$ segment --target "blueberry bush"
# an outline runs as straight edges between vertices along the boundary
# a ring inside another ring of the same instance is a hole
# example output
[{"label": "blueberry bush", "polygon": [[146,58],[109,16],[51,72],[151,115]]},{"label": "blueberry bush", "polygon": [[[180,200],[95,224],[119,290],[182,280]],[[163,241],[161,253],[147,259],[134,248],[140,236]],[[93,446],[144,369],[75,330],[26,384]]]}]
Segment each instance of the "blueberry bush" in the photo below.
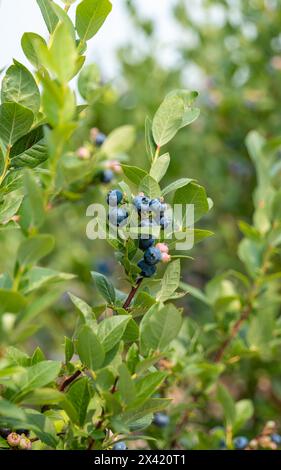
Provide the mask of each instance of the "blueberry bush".
[{"label": "blueberry bush", "polygon": [[[277,418],[281,403],[280,372],[280,244],[281,240],[280,187],[280,139],[243,126],[236,140],[244,153],[248,152],[256,178],[252,204],[247,188],[239,187],[238,194],[248,194],[247,207],[239,213],[249,215],[253,206],[252,220],[231,221],[230,226],[242,234],[223,267],[199,288],[186,275],[201,256],[213,261],[220,254],[216,245],[207,242],[218,237],[209,228],[223,231],[212,214],[213,202],[200,182],[201,169],[206,186],[213,185],[211,167],[220,168],[210,155],[227,135],[234,119],[232,110],[212,109],[218,120],[227,116],[227,127],[220,135],[215,117],[209,122],[204,110],[199,119],[198,93],[184,89],[178,71],[166,74],[150,57],[138,64],[128,64],[121,53],[122,73],[133,84],[138,100],[137,111],[130,106],[130,93],[120,97],[113,84],[105,82],[96,64],[85,64],[88,44],[106,21],[112,7],[109,0],[64,0],[61,5],[51,0],[36,0],[46,24],[46,39],[35,33],[24,33],[21,47],[30,65],[29,69],[16,60],[2,74],[0,117],[0,264],[0,449],[110,450],[143,449],[277,449],[281,447],[280,423]],[[127,6],[136,27],[152,38],[153,26],[149,21],[139,20],[131,0]],[[230,95],[228,83],[222,94],[239,108],[240,96]],[[146,73],[151,63],[159,86],[156,91]],[[180,0],[175,9],[175,18],[187,24]],[[220,174],[216,178],[225,192],[229,182]],[[193,208],[192,213],[173,210],[176,206]],[[176,244],[188,241],[184,249]],[[238,190],[231,186],[229,195]]]}]

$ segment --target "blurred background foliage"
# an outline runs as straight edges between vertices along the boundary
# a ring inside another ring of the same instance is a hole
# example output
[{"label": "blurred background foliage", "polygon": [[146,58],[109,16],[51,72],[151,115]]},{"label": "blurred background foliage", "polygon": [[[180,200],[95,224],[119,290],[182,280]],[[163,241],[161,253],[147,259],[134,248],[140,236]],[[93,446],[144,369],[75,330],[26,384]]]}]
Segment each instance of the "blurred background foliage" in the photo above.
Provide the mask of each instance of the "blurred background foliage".
[{"label": "blurred background foliage", "polygon": [[[81,125],[70,144],[71,152],[88,142],[90,129],[96,127],[106,134],[116,127],[130,123],[136,128],[136,140],[130,152],[130,164],[145,165],[144,122],[147,115],[152,116],[166,94],[174,88],[190,88],[200,91],[198,103],[202,113],[196,123],[180,132],[168,149],[172,158],[166,183],[182,176],[196,178],[207,190],[215,205],[213,210],[202,222],[203,226],[214,231],[216,235],[193,249],[194,261],[183,261],[183,281],[201,289],[214,277],[229,269],[247,272],[236,253],[243,234],[239,231],[239,220],[250,223],[254,209],[252,193],[256,185],[256,174],[245,144],[246,135],[255,128],[268,140],[280,134],[281,0],[200,0],[200,15],[193,14],[193,2],[178,0],[171,3],[171,23],[179,30],[178,39],[168,47],[157,36],[157,20],[143,18],[134,0],[125,1],[128,19],[134,27],[134,38],[116,52],[119,68],[118,78],[110,84],[96,66],[87,67],[80,78],[78,86],[82,98],[85,91],[92,104],[83,114]],[[87,220],[85,213],[88,203],[104,200],[109,186],[93,186],[73,204],[64,203],[49,217],[47,231],[56,237],[56,251],[43,262],[59,270],[76,274],[77,278],[68,284],[68,289],[97,306],[101,301],[93,289],[89,271],[93,269],[113,277],[116,286],[123,287],[122,273],[105,243],[88,241],[85,234]],[[171,425],[159,438],[159,448],[162,441],[172,443],[175,427],[182,417],[188,399],[191,409],[198,408],[195,417],[199,419],[198,432],[201,447],[217,446],[221,436],[210,444],[208,435],[199,434],[208,420],[208,427],[218,424],[216,405],[209,402],[208,387],[222,371],[217,364],[199,364],[202,359],[199,353],[198,365],[186,365],[189,355],[198,354],[196,343],[202,332],[192,321],[186,322],[176,353],[180,356],[183,345],[189,344],[178,365],[178,384],[176,389],[168,390],[167,395],[173,395],[178,404],[173,413]],[[257,428],[267,419],[273,419],[280,408],[280,366],[270,356],[265,368],[260,357],[230,366],[229,374],[224,380],[236,399],[249,396],[255,400],[255,417]],[[74,320],[73,309],[62,285],[50,293],[42,293],[46,299],[36,334],[27,346],[31,348],[39,343],[49,346],[51,357],[61,350],[61,338],[72,331]],[[187,295],[180,303],[185,307],[185,313],[202,324],[206,318],[211,320],[210,308]],[[12,269],[11,261],[18,235],[4,236],[0,233],[1,246],[0,263],[4,270]],[[211,346],[212,332],[205,331],[199,348]],[[186,431],[182,443],[187,448],[195,446],[191,432]],[[190,386],[190,397],[182,396],[182,390]],[[273,394],[269,383],[272,376],[277,396]],[[274,306],[274,316],[280,312],[280,298],[278,304]],[[248,403],[245,414],[252,415]],[[215,283],[209,285],[209,291],[216,288]],[[189,373],[192,378],[181,382]],[[162,59],[168,56],[168,66]],[[280,164],[280,156],[277,151],[277,160]],[[259,334],[252,330],[253,337]],[[241,337],[246,334],[242,328]],[[181,428],[175,428],[181,435]]]}]

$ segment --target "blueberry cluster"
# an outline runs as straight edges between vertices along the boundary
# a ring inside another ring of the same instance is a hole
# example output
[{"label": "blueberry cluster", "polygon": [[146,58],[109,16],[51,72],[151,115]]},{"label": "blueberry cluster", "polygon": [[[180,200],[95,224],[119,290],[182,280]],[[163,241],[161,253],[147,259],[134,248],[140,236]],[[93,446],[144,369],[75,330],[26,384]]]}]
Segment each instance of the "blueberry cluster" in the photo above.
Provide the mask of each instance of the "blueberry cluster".
[{"label": "blueberry cluster", "polygon": [[31,440],[28,438],[29,434],[29,430],[25,429],[16,429],[16,431],[12,431],[11,429],[5,428],[0,428],[0,436],[6,439],[8,444],[11,448],[15,448],[23,450],[30,450],[32,446]]},{"label": "blueberry cluster", "polygon": [[244,450],[248,445],[249,441],[247,437],[243,436],[239,436],[235,438],[233,442],[234,442],[234,446],[236,450]]},{"label": "blueberry cluster", "polygon": [[[165,217],[165,213],[167,206],[161,199],[149,199],[148,197],[141,193],[134,198],[133,203],[141,218],[140,227],[152,227],[158,225],[160,225],[161,230],[167,227],[169,223],[168,219]],[[167,261],[171,258],[165,260],[165,255],[167,254],[166,245],[162,244],[155,246],[155,240],[152,235],[141,235],[139,239],[139,247],[144,253],[143,259],[139,260],[138,266],[141,270],[141,276],[146,277],[150,277],[156,273],[156,264],[161,261]],[[145,214],[147,217],[143,218],[141,217]],[[161,249],[163,246],[164,250]]]},{"label": "blueberry cluster", "polygon": [[[150,277],[156,273],[156,264],[161,261],[166,262],[170,261],[170,256],[168,253],[168,247],[163,243],[159,243],[155,245],[156,240],[149,234],[141,234],[138,241],[138,246],[143,252],[143,258],[137,263],[141,271],[140,275],[143,277]],[[167,205],[160,199],[150,199],[142,193],[141,193],[133,199],[133,206],[137,211],[140,219],[139,224],[140,228],[147,227],[152,227],[158,225],[163,229],[166,228],[169,223],[168,219],[165,216],[165,210],[167,209]],[[129,214],[125,208],[120,206],[124,200],[123,194],[119,189],[114,189],[107,194],[107,202],[109,206],[109,210],[108,219],[110,223],[116,226],[123,226],[127,221]]]}]

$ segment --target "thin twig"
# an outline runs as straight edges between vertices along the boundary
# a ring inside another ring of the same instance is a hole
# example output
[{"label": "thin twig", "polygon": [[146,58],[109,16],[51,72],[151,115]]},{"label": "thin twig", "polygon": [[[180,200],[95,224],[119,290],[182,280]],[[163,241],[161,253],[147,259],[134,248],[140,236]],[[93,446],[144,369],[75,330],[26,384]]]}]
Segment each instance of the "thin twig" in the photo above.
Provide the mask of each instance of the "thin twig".
[{"label": "thin twig", "polygon": [[143,278],[141,277],[136,281],[136,285],[132,287],[130,292],[124,304],[123,303],[123,307],[126,311],[128,309],[131,303],[131,302],[136,294],[142,282]]},{"label": "thin twig", "polygon": [[63,381],[58,390],[63,392],[65,389],[67,387],[77,378],[81,375],[82,371],[81,370],[77,370],[70,376]]},{"label": "thin twig", "polygon": [[239,318],[233,326],[230,335],[224,342],[220,348],[216,353],[214,360],[215,363],[220,362],[226,350],[234,338],[237,334],[245,320],[247,320],[252,310],[252,305],[250,304],[245,307],[245,308],[242,312],[241,316]]}]

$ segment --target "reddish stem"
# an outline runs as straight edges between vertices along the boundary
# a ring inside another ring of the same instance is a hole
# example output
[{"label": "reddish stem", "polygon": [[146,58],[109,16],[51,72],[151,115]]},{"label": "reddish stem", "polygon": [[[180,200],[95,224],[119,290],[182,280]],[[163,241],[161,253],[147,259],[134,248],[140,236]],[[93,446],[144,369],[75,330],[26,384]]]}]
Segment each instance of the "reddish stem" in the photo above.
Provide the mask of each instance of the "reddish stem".
[{"label": "reddish stem", "polygon": [[124,304],[123,303],[123,307],[126,311],[128,309],[132,301],[140,286],[143,279],[141,276],[136,282],[136,285],[132,287],[130,292]]}]

